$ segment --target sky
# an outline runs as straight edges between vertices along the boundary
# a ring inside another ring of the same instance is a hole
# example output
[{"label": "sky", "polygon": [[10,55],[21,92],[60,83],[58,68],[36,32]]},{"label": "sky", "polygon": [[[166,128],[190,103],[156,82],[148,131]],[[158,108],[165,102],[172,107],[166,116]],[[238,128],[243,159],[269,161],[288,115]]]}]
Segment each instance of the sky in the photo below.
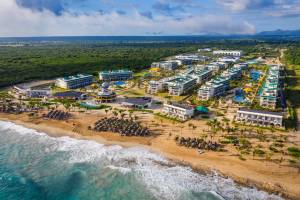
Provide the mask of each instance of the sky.
[{"label": "sky", "polygon": [[221,34],[225,35],[232,34],[254,34],[258,32],[264,31],[281,29],[288,30],[300,29],[300,0],[0,0],[0,37],[27,36],[91,36],[150,35],[190,35]]}]

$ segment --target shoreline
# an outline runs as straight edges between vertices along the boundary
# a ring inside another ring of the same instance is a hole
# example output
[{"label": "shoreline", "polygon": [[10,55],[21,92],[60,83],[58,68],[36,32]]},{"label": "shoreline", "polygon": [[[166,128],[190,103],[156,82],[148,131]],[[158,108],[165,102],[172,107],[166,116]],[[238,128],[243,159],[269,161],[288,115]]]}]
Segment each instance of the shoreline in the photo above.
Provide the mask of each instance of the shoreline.
[{"label": "shoreline", "polygon": [[[284,174],[280,176],[280,172],[284,167],[274,172],[270,171],[267,173],[266,169],[261,169],[262,166],[257,166],[258,162],[266,168],[265,164],[261,163],[261,161],[252,161],[250,168],[248,161],[233,160],[235,156],[229,157],[221,153],[211,152],[207,152],[203,155],[199,155],[196,150],[188,149],[182,147],[169,145],[173,141],[164,141],[158,140],[154,137],[139,138],[135,137],[123,137],[113,133],[101,133],[95,134],[95,132],[87,130],[81,133],[77,133],[70,129],[67,123],[49,120],[37,119],[30,120],[23,116],[19,118],[18,116],[5,114],[0,114],[0,120],[5,121],[12,122],[19,125],[45,133],[52,137],[61,137],[66,136],[77,139],[84,140],[91,140],[106,145],[119,145],[126,148],[140,146],[152,152],[160,154],[173,162],[181,165],[190,167],[196,172],[206,174],[216,172],[221,176],[226,178],[230,178],[240,185],[248,187],[254,187],[272,194],[280,195],[284,198],[293,199],[299,199],[300,193],[298,188],[300,177],[299,172],[297,176],[289,177],[296,182],[288,182],[282,185],[282,182],[276,182],[276,179],[284,177]],[[275,174],[279,172],[279,176]]]}]

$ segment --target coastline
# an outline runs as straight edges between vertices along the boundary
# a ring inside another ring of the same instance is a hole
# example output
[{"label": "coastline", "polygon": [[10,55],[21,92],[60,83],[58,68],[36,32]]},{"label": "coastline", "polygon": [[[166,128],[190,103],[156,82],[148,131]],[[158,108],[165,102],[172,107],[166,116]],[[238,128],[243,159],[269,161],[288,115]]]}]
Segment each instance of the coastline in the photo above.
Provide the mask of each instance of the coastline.
[{"label": "coastline", "polygon": [[[113,133],[97,133],[87,130],[86,127],[79,128],[83,130],[78,132],[73,130],[74,121],[78,123],[79,119],[72,120],[73,123],[39,119],[31,119],[26,115],[10,115],[0,113],[0,120],[13,122],[19,125],[45,133],[52,137],[59,137],[66,136],[83,140],[92,140],[107,145],[119,145],[123,147],[130,147],[139,146],[160,154],[172,161],[176,163],[190,167],[196,171],[202,173],[208,173],[215,172],[224,177],[228,177],[232,179],[237,183],[249,187],[255,187],[271,193],[282,195],[284,198],[295,199],[299,199],[300,193],[300,174],[292,171],[289,166],[278,167],[271,163],[264,164],[260,161],[255,160],[243,161],[239,160],[234,156],[225,155],[225,153],[207,152],[205,154],[199,155],[196,150],[186,148],[177,146],[174,141],[165,136],[141,138],[135,137],[123,137]],[[88,121],[91,119],[84,119]]]}]

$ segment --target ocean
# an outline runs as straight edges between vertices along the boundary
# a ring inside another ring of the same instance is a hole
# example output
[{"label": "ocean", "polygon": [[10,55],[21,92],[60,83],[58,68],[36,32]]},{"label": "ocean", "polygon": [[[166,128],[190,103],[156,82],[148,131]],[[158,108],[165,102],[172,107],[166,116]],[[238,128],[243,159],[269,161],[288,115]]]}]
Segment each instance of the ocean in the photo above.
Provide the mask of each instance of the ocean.
[{"label": "ocean", "polygon": [[67,137],[54,138],[40,132],[9,122],[0,121],[0,200],[7,200],[130,200],[154,200],[158,199],[167,200],[219,200],[226,199],[253,200],[282,199],[278,197],[256,189],[237,185],[230,179],[224,178],[214,173],[206,175],[194,172],[191,168],[174,163],[162,156],[140,147],[126,148],[116,145],[106,145],[97,143],[93,141],[79,140]]}]

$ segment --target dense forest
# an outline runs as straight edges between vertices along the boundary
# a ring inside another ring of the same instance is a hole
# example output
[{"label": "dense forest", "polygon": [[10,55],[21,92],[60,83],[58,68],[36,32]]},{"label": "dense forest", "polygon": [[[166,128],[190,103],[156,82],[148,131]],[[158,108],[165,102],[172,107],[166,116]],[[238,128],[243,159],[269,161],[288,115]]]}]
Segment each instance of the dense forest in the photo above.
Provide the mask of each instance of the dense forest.
[{"label": "dense forest", "polygon": [[1,76],[0,81],[0,87],[1,87],[37,79],[47,79],[59,76],[64,76],[79,73],[88,73],[95,74],[101,70],[117,68],[129,68],[136,71],[148,66],[155,60],[159,60],[164,57],[177,54],[196,50],[198,48],[192,45],[186,46],[170,44],[160,45],[109,45],[73,44],[59,45],[24,46],[22,47],[0,47],[0,72]]},{"label": "dense forest", "polygon": [[284,56],[285,61],[289,64],[298,65],[300,65],[300,48],[299,46],[297,47],[292,47],[287,49],[285,53],[285,58]]},{"label": "dense forest", "polygon": [[128,68],[134,71],[138,71],[147,67],[154,61],[158,61],[166,57],[186,52],[196,51],[199,48],[210,47],[232,49],[238,49],[243,50],[246,54],[251,53],[255,53],[271,52],[271,55],[265,54],[265,56],[277,56],[269,50],[274,48],[281,43],[274,44],[252,39],[250,40],[222,40],[212,41],[190,42],[133,42],[129,43],[123,42],[114,43],[96,42],[50,42],[46,43],[42,42],[25,43],[25,45],[16,46],[8,45],[0,45],[0,88],[19,83],[42,79],[47,79],[79,73],[88,73],[96,75],[98,71],[102,70],[122,68]]}]

